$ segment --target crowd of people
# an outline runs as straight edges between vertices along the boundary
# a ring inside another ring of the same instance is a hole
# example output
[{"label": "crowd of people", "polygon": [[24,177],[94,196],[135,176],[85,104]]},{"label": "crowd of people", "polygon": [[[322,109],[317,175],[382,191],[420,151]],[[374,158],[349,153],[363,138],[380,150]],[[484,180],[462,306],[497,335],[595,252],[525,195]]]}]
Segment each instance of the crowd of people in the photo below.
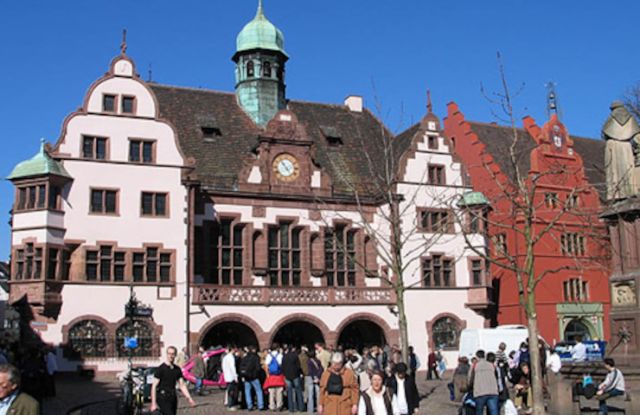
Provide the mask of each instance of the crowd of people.
[{"label": "crowd of people", "polygon": [[[505,343],[501,343],[495,353],[478,350],[472,359],[461,356],[454,371],[452,380],[448,385],[451,400],[461,402],[460,415],[483,415],[486,410],[489,415],[499,415],[504,407],[504,414],[532,413],[532,384],[531,357],[528,342],[523,342],[518,349],[507,353]],[[603,362],[608,376],[597,386],[588,381],[585,389],[585,380],[577,383],[574,391],[574,395],[584,395],[589,398],[594,397],[599,400],[599,410],[602,415],[608,413],[606,399],[625,394],[624,376],[620,370],[616,368],[613,359],[607,358]],[[540,341],[540,369],[543,393],[548,394],[548,386],[558,375],[563,364],[557,350]],[[571,355],[571,360],[578,363],[586,361],[586,353],[583,342],[578,338]]]},{"label": "crowd of people", "polygon": [[[360,352],[354,349],[329,349],[322,343],[316,343],[311,349],[305,346],[281,345],[275,343],[269,348],[259,352],[255,346],[243,348],[228,346],[219,361],[219,370],[226,384],[224,405],[231,411],[239,409],[302,412],[332,415],[412,415],[418,412],[420,398],[414,376],[420,365],[419,360],[411,347],[407,364],[403,360],[398,346],[384,347],[376,346],[365,348]],[[190,403],[194,403],[178,372],[179,364],[187,361],[186,350],[180,352],[176,361],[176,349],[172,347],[167,350],[167,360],[156,372],[152,390],[152,410],[160,409],[164,415],[176,414],[176,384]],[[202,348],[193,359],[194,364],[190,371],[195,377],[195,393],[202,394],[205,377],[216,376],[216,364],[205,360],[206,352]]]}]

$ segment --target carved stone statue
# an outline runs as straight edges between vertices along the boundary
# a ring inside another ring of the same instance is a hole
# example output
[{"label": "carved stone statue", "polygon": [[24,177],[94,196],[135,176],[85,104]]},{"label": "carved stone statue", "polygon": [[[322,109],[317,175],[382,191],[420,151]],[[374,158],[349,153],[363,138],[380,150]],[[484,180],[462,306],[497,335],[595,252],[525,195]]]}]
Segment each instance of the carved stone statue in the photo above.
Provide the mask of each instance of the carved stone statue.
[{"label": "carved stone statue", "polygon": [[611,113],[603,127],[602,136],[606,140],[605,153],[605,158],[607,189],[607,199],[612,200],[626,198],[640,193],[640,127],[635,119],[624,106],[623,102],[615,101],[610,105]]}]

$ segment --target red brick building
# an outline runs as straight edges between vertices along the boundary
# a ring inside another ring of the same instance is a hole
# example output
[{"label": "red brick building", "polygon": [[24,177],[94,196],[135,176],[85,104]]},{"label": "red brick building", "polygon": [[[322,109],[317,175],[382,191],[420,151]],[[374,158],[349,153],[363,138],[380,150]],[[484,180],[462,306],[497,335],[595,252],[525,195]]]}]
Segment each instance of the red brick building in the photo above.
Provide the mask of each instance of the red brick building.
[{"label": "red brick building", "polygon": [[[572,339],[577,333],[592,339],[609,337],[608,316],[610,301],[603,247],[606,243],[606,230],[598,216],[605,179],[603,169],[604,141],[571,136],[555,114],[540,128],[531,117],[524,117],[522,129],[468,121],[455,103],[449,103],[444,132],[454,144],[456,153],[464,163],[473,188],[485,194],[491,205],[488,230],[492,253],[497,258],[509,256],[515,261],[524,261],[524,240],[522,234],[513,229],[522,229],[523,218],[512,214],[515,199],[508,189],[515,180],[517,168],[530,187],[533,180],[537,183],[533,197],[535,209],[534,235],[541,235],[534,249],[534,266],[536,275],[549,270],[536,289],[537,312],[541,333],[549,343]],[[515,273],[493,263],[490,268],[496,310],[492,318],[494,324],[526,324],[523,306],[519,304],[518,288]],[[511,158],[510,148],[514,140],[514,132],[517,137],[514,154]],[[549,233],[542,232],[548,224],[558,220]]]}]

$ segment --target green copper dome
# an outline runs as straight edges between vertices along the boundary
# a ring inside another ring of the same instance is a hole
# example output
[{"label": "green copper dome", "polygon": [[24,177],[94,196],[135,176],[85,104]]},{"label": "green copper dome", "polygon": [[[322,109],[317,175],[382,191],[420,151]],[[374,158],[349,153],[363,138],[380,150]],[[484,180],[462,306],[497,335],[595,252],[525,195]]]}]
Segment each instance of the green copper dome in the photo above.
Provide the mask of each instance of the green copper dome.
[{"label": "green copper dome", "polygon": [[238,35],[236,40],[237,48],[236,52],[246,51],[256,49],[265,49],[279,52],[288,57],[284,49],[284,36],[281,31],[272,24],[263,14],[262,0],[260,0],[258,6],[257,13],[253,20],[247,23]]},{"label": "green copper dome", "polygon": [[35,156],[28,160],[20,162],[16,165],[11,173],[7,178],[9,180],[13,180],[44,175],[55,175],[68,178],[72,178],[60,163],[49,156],[45,149],[44,138],[41,141],[40,151]]}]

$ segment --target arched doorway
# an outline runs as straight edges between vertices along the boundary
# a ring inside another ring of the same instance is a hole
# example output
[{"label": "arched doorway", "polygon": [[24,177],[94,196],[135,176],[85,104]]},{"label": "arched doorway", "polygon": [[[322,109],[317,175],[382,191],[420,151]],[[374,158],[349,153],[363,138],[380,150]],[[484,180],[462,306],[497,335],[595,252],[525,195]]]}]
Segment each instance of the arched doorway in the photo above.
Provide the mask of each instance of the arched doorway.
[{"label": "arched doorway", "polygon": [[317,342],[324,342],[324,336],[321,330],[313,324],[305,321],[293,321],[284,325],[278,330],[273,338],[273,342],[279,343],[281,345],[285,344],[298,346],[305,345],[312,349],[313,344]]},{"label": "arched doorway", "polygon": [[226,321],[214,325],[208,330],[202,341],[201,346],[206,349],[212,347],[222,346],[224,347],[231,343],[239,347],[252,346],[252,345],[258,347],[259,343],[255,333],[250,327],[240,322]]},{"label": "arched doorway", "polygon": [[342,345],[344,349],[352,348],[361,351],[363,347],[369,347],[374,345],[383,346],[387,343],[384,331],[378,324],[368,320],[355,320],[348,324],[340,333],[338,341],[338,345]]},{"label": "arched doorway", "polygon": [[581,336],[583,340],[591,340],[591,331],[586,323],[581,319],[572,319],[566,326],[564,332],[564,341],[575,341],[576,336]]}]

